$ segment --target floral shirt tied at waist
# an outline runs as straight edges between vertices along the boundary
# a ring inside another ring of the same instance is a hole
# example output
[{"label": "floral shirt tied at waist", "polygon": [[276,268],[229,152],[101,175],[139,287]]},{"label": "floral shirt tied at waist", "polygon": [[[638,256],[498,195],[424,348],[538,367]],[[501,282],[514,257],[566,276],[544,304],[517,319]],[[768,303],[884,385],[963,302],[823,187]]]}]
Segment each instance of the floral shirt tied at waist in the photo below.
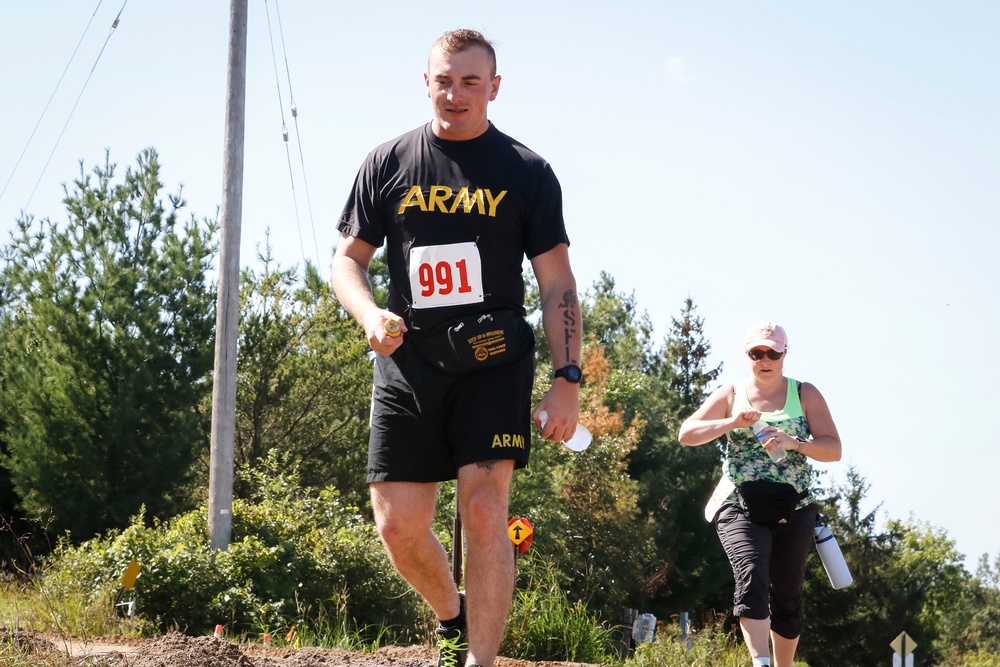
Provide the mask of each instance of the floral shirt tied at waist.
[{"label": "floral shirt tied at waist", "polygon": [[[788,483],[794,486],[798,492],[806,491],[807,495],[795,507],[799,509],[815,502],[810,490],[813,474],[813,469],[806,456],[797,451],[788,451],[786,459],[780,463],[773,462],[750,428],[740,428],[729,431],[724,442],[724,456],[723,469],[727,477],[738,487],[743,481],[762,480]],[[761,412],[761,420],[783,431],[792,437],[808,438],[810,434],[809,426],[802,409],[799,393],[799,382],[787,377],[787,393],[784,407],[774,412]],[[733,414],[752,409],[745,384],[734,385],[734,397]],[[735,492],[725,502],[737,503]]]}]

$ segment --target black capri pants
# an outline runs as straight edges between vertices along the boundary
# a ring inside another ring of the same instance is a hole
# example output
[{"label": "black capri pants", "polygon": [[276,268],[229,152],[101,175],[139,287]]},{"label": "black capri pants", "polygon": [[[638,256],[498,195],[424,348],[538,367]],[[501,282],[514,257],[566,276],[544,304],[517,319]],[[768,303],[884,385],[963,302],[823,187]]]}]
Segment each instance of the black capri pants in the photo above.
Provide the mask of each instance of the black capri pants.
[{"label": "black capri pants", "polygon": [[806,561],[813,544],[818,507],[812,504],[795,511],[790,521],[785,525],[767,526],[751,522],[738,504],[726,504],[718,515],[717,530],[720,540],[732,567],[735,581],[734,602],[734,616],[760,620],[770,618],[772,631],[787,639],[794,639],[801,634],[803,623],[803,589]]}]

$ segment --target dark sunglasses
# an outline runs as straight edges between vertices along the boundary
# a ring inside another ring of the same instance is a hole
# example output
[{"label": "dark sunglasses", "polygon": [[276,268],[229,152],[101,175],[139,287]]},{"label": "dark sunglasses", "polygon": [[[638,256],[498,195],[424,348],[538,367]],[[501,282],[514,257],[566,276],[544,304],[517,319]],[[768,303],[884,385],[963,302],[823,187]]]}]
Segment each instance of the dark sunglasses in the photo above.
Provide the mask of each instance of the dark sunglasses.
[{"label": "dark sunglasses", "polygon": [[766,354],[768,359],[774,361],[778,360],[783,356],[784,352],[778,352],[770,349],[766,350],[752,349],[747,351],[747,355],[754,361],[759,361],[763,359]]}]

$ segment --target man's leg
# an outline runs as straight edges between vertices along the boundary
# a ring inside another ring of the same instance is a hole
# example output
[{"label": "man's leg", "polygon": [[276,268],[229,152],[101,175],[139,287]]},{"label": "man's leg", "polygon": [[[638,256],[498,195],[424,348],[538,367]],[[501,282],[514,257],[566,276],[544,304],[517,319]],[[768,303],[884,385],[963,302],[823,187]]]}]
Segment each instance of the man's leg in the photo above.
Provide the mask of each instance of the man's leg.
[{"label": "man's leg", "polygon": [[391,561],[403,578],[425,599],[439,619],[452,619],[460,614],[460,606],[458,592],[453,580],[448,556],[440,542],[431,530],[437,493],[437,483],[378,482],[370,484],[370,489],[376,524]]},{"label": "man's leg", "polygon": [[513,549],[507,531],[509,491],[514,467],[514,461],[505,460],[466,465],[459,470],[458,481],[460,510],[467,546],[465,577],[469,634],[469,652],[467,664],[491,667],[494,663],[505,628],[513,591],[515,575]]}]

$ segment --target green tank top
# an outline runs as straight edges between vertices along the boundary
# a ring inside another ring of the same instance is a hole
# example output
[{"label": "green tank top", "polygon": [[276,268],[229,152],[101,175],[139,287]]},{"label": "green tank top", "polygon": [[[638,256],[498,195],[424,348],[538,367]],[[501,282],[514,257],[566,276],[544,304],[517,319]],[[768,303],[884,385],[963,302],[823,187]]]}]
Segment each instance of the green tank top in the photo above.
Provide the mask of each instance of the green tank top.
[{"label": "green tank top", "polygon": [[[774,463],[760,444],[750,428],[739,428],[729,432],[725,440],[723,468],[731,481],[737,486],[747,480],[765,480],[792,484],[799,492],[806,491],[807,495],[798,504],[797,509],[815,502],[810,489],[814,471],[806,456],[796,451],[788,451],[786,459],[780,463]],[[808,423],[802,410],[797,381],[788,377],[785,405],[775,412],[761,412],[761,419],[767,423],[778,428],[793,437],[809,438],[810,434]],[[734,397],[733,414],[754,408],[748,399],[746,382],[734,386]],[[735,493],[726,502],[736,502]]]}]

